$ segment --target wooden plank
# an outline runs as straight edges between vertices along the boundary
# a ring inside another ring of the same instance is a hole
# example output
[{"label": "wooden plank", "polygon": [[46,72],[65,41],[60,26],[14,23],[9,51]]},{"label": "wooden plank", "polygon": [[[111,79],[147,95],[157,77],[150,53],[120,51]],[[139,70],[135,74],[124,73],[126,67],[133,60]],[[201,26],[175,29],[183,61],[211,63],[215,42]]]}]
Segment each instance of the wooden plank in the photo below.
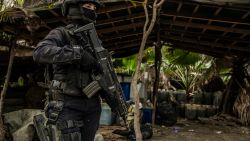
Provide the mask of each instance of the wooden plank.
[{"label": "wooden plank", "polygon": [[[132,36],[138,36],[143,34],[143,32],[141,31],[136,31],[132,33],[120,33],[119,35],[105,36],[102,38],[102,42],[103,41],[107,42],[111,40],[119,39]],[[97,32],[99,32],[98,30]]]},{"label": "wooden plank", "polygon": [[[112,46],[110,47],[106,47],[110,50],[113,50],[114,51],[123,49],[127,49],[133,47],[139,48],[141,43],[139,42],[134,42],[136,43],[125,44],[127,45],[116,47]],[[150,44],[152,45],[153,42],[156,42],[154,41],[149,40],[148,42],[147,40],[147,45],[151,45]]]},{"label": "wooden plank", "polygon": [[242,29],[234,28],[230,28],[218,26],[212,25],[207,25],[194,23],[190,23],[178,21],[172,22],[174,21],[163,20],[162,18],[161,22],[162,20],[162,24],[171,24],[179,26],[186,26],[195,28],[199,28],[204,29],[204,28],[212,30],[215,30],[228,32],[232,32],[244,34],[247,33],[245,34],[250,34],[250,30]]},{"label": "wooden plank", "polygon": [[250,11],[248,11],[248,12],[244,14],[241,18],[241,19],[245,19],[250,13]]},{"label": "wooden plank", "polygon": [[217,8],[217,9],[214,13],[213,15],[214,17],[218,15],[222,9],[222,7],[221,7]]},{"label": "wooden plank", "polygon": [[224,54],[226,54],[229,52],[225,51],[216,51],[216,50],[212,48],[208,48],[200,45],[196,45],[184,43],[173,43],[172,47],[175,48],[181,49],[189,51],[203,54],[219,58],[219,57],[223,58]]},{"label": "wooden plank", "polygon": [[178,30],[167,28],[162,28],[163,33],[164,32],[167,32],[181,34],[195,36],[199,37],[197,36],[199,36],[203,38],[212,39],[226,40],[231,41],[236,41],[245,42],[250,44],[250,41],[248,39],[244,39],[240,37],[231,37],[216,35],[205,33],[207,34],[205,34],[194,32],[183,30]]},{"label": "wooden plank", "polygon": [[98,33],[106,33],[113,32],[117,30],[123,30],[130,29],[134,27],[138,28],[136,27],[142,27],[144,24],[144,22],[138,22],[140,23],[129,24],[127,25],[117,26],[109,28],[102,29],[98,30]]},{"label": "wooden plank", "polygon": [[218,58],[223,58],[225,56],[235,55],[240,56],[246,56],[246,58],[250,54],[245,52],[243,53],[239,51],[231,50],[220,50],[213,48],[208,48],[204,46],[192,44],[182,43],[176,43],[172,45],[174,48],[178,48],[194,52],[199,53],[205,54],[211,56]]},{"label": "wooden plank", "polygon": [[[134,32],[135,30],[136,32],[136,27],[134,25],[134,19],[132,17],[131,20],[130,20],[133,25]],[[130,8],[127,9],[127,10],[130,16],[132,16],[132,13]]]},{"label": "wooden plank", "polygon": [[[113,45],[118,46],[120,46],[132,43],[136,42],[141,43],[142,38],[140,37],[135,38],[130,40],[125,40],[114,42],[112,42],[104,45],[108,47],[109,46],[115,46]],[[151,41],[155,40],[156,42],[156,37],[154,36],[150,36],[149,35],[148,40],[153,40]]]},{"label": "wooden plank", "polygon": [[193,39],[186,38],[182,38],[174,36],[165,36],[161,38],[168,40],[166,39],[176,40],[178,43],[179,41],[184,42],[191,43],[199,45],[203,45],[207,46],[220,48],[231,49],[242,51],[246,52],[250,52],[250,47],[240,47],[228,45],[225,45],[217,43],[213,43],[205,41],[201,41]]},{"label": "wooden plank", "polygon": [[177,8],[176,12],[179,13],[183,5],[183,4],[184,3],[180,2]]},{"label": "wooden plank", "polygon": [[[122,10],[129,8],[136,7],[130,3],[127,2],[122,4],[117,5],[109,6],[102,8],[101,9],[96,12],[98,13],[107,13],[115,11]],[[139,8],[141,5],[138,5]]]},{"label": "wooden plank", "polygon": [[194,13],[195,15],[198,10],[200,6],[201,5],[197,4],[196,5],[193,11],[193,15]]},{"label": "wooden plank", "polygon": [[[240,36],[240,40],[241,39],[248,35],[249,34],[244,34]],[[235,41],[231,44],[232,46],[236,44],[238,42],[243,42],[241,41],[236,41],[238,40]],[[248,39],[248,41],[249,41],[249,40]],[[249,42],[249,44],[250,44],[250,43]]]},{"label": "wooden plank", "polygon": [[[107,24],[114,22],[119,22],[130,19],[134,19],[143,18],[145,17],[145,13],[143,12],[139,13],[135,13],[132,15],[125,15],[125,16],[123,15],[115,18],[103,20],[97,20],[96,26],[97,24],[97,26]],[[149,15],[151,15],[150,12]]]},{"label": "wooden plank", "polygon": [[188,0],[166,0],[168,1],[164,4],[168,4],[168,2],[172,2],[177,3],[183,2],[185,4],[192,4],[190,5],[197,4],[201,4],[199,5],[208,7],[213,8],[225,7],[226,6],[228,10],[229,9],[231,10],[240,11],[247,12],[248,10],[246,9],[234,6],[227,5],[222,5],[210,4],[206,3],[196,2],[193,0],[192,1]]},{"label": "wooden plank", "polygon": [[[123,2],[125,3],[120,3],[116,5],[111,6],[107,6],[97,11],[99,13],[114,12],[112,11],[122,10],[130,8],[135,7],[134,5],[129,2]],[[199,5],[208,7],[219,8],[223,6],[216,5],[212,5],[204,3],[199,3],[190,1],[178,0],[168,0],[163,4],[166,5],[169,3],[179,3],[195,5],[199,4]],[[232,10],[239,11],[248,12],[248,10],[235,7],[229,6],[227,6],[227,9]],[[137,5],[135,6],[137,7],[141,7],[143,6],[139,4]]]},{"label": "wooden plank", "polygon": [[203,20],[207,20],[219,22],[233,23],[240,24],[250,25],[250,21],[245,19],[235,19],[231,18],[215,17],[204,17],[206,16],[196,14],[192,15],[188,13],[180,13],[169,11],[165,11],[167,10],[162,9],[162,14],[160,15],[167,16],[174,16],[184,18],[189,18]]}]

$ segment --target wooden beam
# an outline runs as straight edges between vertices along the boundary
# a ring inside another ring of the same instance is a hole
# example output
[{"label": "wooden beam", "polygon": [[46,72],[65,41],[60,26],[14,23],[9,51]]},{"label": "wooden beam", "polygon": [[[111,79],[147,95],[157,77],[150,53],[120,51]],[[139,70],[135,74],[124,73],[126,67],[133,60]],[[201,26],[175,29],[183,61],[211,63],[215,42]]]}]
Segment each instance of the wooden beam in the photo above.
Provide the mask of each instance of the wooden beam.
[{"label": "wooden beam", "polygon": [[[192,15],[196,14],[196,13],[198,10],[200,6],[201,5],[197,4],[196,5],[192,13]],[[191,23],[192,22],[192,18],[189,18],[188,22]],[[184,29],[187,30],[188,28],[186,25]]]},{"label": "wooden beam", "polygon": [[[174,22],[165,20],[163,21],[162,19],[164,25],[165,24],[171,24],[179,26],[186,26],[195,28],[199,28],[203,29],[206,28],[212,30],[217,30],[221,31],[232,32],[244,34],[250,34],[250,30],[241,29],[231,28],[222,27],[218,26],[210,25],[206,25],[194,23],[179,22],[179,21]],[[105,33],[112,32],[116,30],[122,30],[131,29],[132,26],[133,28],[133,24],[128,24],[130,25],[117,26],[113,28],[108,28],[99,30],[99,33]],[[138,22],[140,23],[135,23],[134,27],[142,27],[144,24],[144,22]]]},{"label": "wooden beam", "polygon": [[230,55],[245,56],[249,56],[249,53],[248,52],[244,52],[232,50],[220,50],[212,48],[208,48],[204,46],[194,44],[180,43],[179,42],[172,45],[174,46],[174,47],[195,52],[204,54],[209,55],[215,57],[223,58],[225,54],[226,56]]},{"label": "wooden beam", "polygon": [[215,39],[213,40],[217,39],[221,40],[236,41],[245,42],[250,44],[250,41],[248,39],[244,39],[240,37],[230,37],[217,35],[209,34],[205,33],[207,34],[196,33],[198,32],[192,32],[184,30],[178,30],[167,28],[162,28],[163,33],[164,32],[167,32],[181,34],[195,36],[199,37],[198,36],[209,39]]},{"label": "wooden beam", "polygon": [[194,9],[192,14],[194,15],[194,13],[195,15],[198,10],[200,6],[201,5],[197,4],[196,5]]},{"label": "wooden beam", "polygon": [[193,39],[185,38],[175,37],[177,36],[173,37],[175,36],[165,36],[161,38],[165,39],[169,39],[183,42],[191,43],[199,45],[203,45],[212,47],[221,48],[230,49],[228,50],[232,49],[246,52],[250,52],[250,47],[238,47],[229,45],[225,45],[217,43],[213,43],[205,41],[201,41]]},{"label": "wooden beam", "polygon": [[250,13],[250,11],[248,11],[248,12],[244,14],[241,18],[241,19],[245,19]]},{"label": "wooden beam", "polygon": [[[116,5],[111,6],[107,6],[97,11],[97,13],[102,13],[111,12],[115,11],[122,10],[134,7],[141,7],[143,6],[139,4],[135,6],[129,2],[123,2],[125,3],[120,3]],[[170,2],[187,4],[191,4],[193,5],[198,3],[196,3],[191,1],[177,0],[168,0],[163,4],[167,5]],[[237,11],[248,12],[248,10],[244,9],[237,8],[228,6],[227,9],[233,10]],[[222,6],[216,5],[212,5],[204,3],[202,3],[202,7],[203,6],[217,8],[221,7]],[[201,3],[199,3],[200,4],[201,6]]]},{"label": "wooden beam", "polygon": [[[107,13],[115,11],[122,10],[130,8],[135,7],[134,5],[129,2],[128,2],[121,4],[117,5],[109,6],[102,8],[96,12],[99,14],[100,13]],[[142,7],[142,5],[137,5],[138,7]]]},{"label": "wooden beam", "polygon": [[[114,46],[108,47],[108,46],[106,47],[110,50],[117,51],[115,50],[127,49],[133,47],[138,47],[139,48],[141,43],[139,42],[135,42],[133,43],[127,44],[123,46],[115,47]],[[148,42],[147,40],[147,45],[150,45],[154,42],[156,41],[153,41],[149,40]]]},{"label": "wooden beam", "polygon": [[[128,44],[137,42],[140,43],[141,43],[142,38],[136,37],[138,38],[130,39],[132,40],[127,40],[123,41],[125,40],[114,42],[110,42],[112,43],[105,44],[105,46],[115,46],[113,45],[118,46],[120,46]],[[155,40],[156,42],[156,37],[154,36],[150,36],[149,35],[148,40]]]},{"label": "wooden beam", "polygon": [[186,50],[189,51],[203,54],[215,57],[223,57],[225,53],[226,54],[227,52],[225,51],[219,51],[217,52],[216,50],[207,48],[203,46],[199,45],[188,44],[184,43],[186,44],[182,43],[175,43],[172,45],[174,49],[175,48]]},{"label": "wooden beam", "polygon": [[108,28],[98,30],[98,33],[106,33],[113,32],[117,30],[121,30],[119,31],[123,30],[130,29],[134,27],[138,28],[136,27],[142,27],[144,24],[144,22],[140,22],[138,23],[131,24],[119,26]]},{"label": "wooden beam", "polygon": [[[136,27],[134,25],[134,19],[132,17],[131,20],[130,20],[133,25],[134,32],[135,30],[136,32]],[[132,13],[130,8],[128,8],[128,12],[131,17],[132,15]]]},{"label": "wooden beam", "polygon": [[173,16],[185,18],[189,18],[203,20],[207,20],[219,22],[233,23],[240,24],[250,25],[250,20],[242,19],[234,19],[230,18],[214,17],[207,17],[200,15],[196,14],[192,15],[188,13],[180,13],[167,11],[163,9],[162,10],[161,15],[166,16]]},{"label": "wooden beam", "polygon": [[[218,9],[214,12],[213,17],[216,17],[222,9],[222,7],[218,7],[220,8],[216,8]],[[209,25],[213,22],[210,20],[209,20],[208,21],[207,25]],[[204,28],[202,32],[203,33],[208,29]]]},{"label": "wooden beam", "polygon": [[183,3],[181,2],[180,2],[177,8],[176,12],[179,13],[182,7]]},{"label": "wooden beam", "polygon": [[[106,16],[109,18],[107,19],[112,19],[109,13],[106,13]],[[113,28],[114,26],[115,28],[114,22],[111,22]],[[116,30],[115,29],[116,34],[118,34],[120,33]]]},{"label": "wooden beam", "polygon": [[218,26],[212,25],[207,25],[194,23],[190,23],[178,21],[172,22],[174,21],[162,20],[161,19],[163,25],[164,24],[171,24],[179,26],[186,26],[195,28],[199,28],[203,29],[206,28],[210,30],[216,30],[228,32],[243,33],[241,34],[247,33],[245,34],[250,34],[250,30],[242,29],[234,28],[230,28]]},{"label": "wooden beam", "polygon": [[[121,16],[115,18],[103,20],[99,20],[97,19],[96,27],[97,26],[107,24],[114,22],[119,22],[130,19],[144,18],[145,17],[145,13],[141,12],[142,13],[134,13],[133,15],[129,15]],[[149,15],[151,15],[150,12]]]},{"label": "wooden beam", "polygon": [[[240,40],[241,39],[248,35],[249,34],[244,34],[240,36]],[[240,41],[234,41],[231,45],[233,46],[234,45],[238,42]],[[242,42],[241,40],[240,42]],[[248,41],[249,41],[249,40],[248,39]],[[250,44],[250,43],[249,42],[249,44]]]},{"label": "wooden beam", "polygon": [[217,9],[214,13],[213,15],[214,17],[218,15],[222,9],[222,7],[221,7],[217,8]]},{"label": "wooden beam", "polygon": [[[132,36],[137,36],[143,34],[143,32],[141,31],[136,31],[132,33],[120,33],[119,35],[105,36],[102,38],[102,42],[103,41],[107,42],[111,40],[119,39]],[[99,32],[98,30],[97,32]]]},{"label": "wooden beam", "polygon": [[[132,33],[128,32],[130,33],[120,33],[119,35],[105,36],[102,38],[100,39],[104,42],[113,42],[113,40],[121,39],[131,37],[136,36],[140,38],[142,37],[143,32],[141,31],[136,31]],[[152,31],[150,35],[154,35],[156,32],[157,31],[153,30]]]},{"label": "wooden beam", "polygon": [[[167,2],[171,2],[178,3],[183,2],[185,4],[192,4],[192,5],[197,3],[198,2],[196,2],[193,0],[166,0],[168,1],[164,4],[167,4]],[[238,11],[246,12],[249,10],[247,9],[236,7],[231,6],[227,5],[227,9]],[[220,6],[222,5],[217,5],[213,4],[212,6],[212,4],[204,3],[199,3],[200,4],[203,6],[205,6],[211,8],[218,8],[223,6],[224,5]]]}]

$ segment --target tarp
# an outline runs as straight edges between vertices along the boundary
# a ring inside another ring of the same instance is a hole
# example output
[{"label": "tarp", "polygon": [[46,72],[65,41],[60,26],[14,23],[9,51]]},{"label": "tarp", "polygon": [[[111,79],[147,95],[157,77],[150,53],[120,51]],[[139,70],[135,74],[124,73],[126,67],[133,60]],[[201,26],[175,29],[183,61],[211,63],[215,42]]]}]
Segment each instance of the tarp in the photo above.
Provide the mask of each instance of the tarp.
[{"label": "tarp", "polygon": [[[21,109],[23,110],[13,111],[15,112],[6,113],[3,115],[4,119],[4,124],[8,126],[9,130],[8,130],[12,136],[13,137],[13,141],[32,141],[35,134],[35,128],[33,122],[33,117],[36,115],[43,114],[45,113],[41,111],[43,110],[35,109]],[[100,132],[95,135],[95,137],[94,141],[104,141],[104,139]]]},{"label": "tarp", "polygon": [[37,115],[42,113],[42,111],[38,109],[24,109],[20,110],[4,114],[4,124],[8,126],[10,134],[13,136],[13,141],[32,141],[33,138],[35,133],[35,129],[33,125],[33,116]]}]

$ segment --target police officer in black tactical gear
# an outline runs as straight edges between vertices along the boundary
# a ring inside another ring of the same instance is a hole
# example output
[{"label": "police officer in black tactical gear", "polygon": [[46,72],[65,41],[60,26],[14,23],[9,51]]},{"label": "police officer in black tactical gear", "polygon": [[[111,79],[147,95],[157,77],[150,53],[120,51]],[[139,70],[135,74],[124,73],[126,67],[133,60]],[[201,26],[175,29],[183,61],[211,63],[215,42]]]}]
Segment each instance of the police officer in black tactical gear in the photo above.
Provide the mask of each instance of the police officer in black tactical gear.
[{"label": "police officer in black tactical gear", "polygon": [[39,42],[33,54],[33,57],[36,62],[47,64],[52,66],[52,79],[49,84],[50,88],[47,94],[47,99],[45,109],[46,118],[48,118],[47,125],[49,129],[49,140],[56,141],[93,141],[98,128],[101,110],[99,95],[98,93],[89,99],[81,90],[92,81],[90,75],[93,70],[96,71],[101,68],[89,49],[89,40],[87,36],[81,35],[80,37],[75,35],[70,34],[72,30],[76,29],[87,24],[95,21],[97,17],[96,11],[100,6],[99,0],[64,0],[62,7],[62,13],[67,19],[69,23],[67,26],[53,29],[43,40]]}]

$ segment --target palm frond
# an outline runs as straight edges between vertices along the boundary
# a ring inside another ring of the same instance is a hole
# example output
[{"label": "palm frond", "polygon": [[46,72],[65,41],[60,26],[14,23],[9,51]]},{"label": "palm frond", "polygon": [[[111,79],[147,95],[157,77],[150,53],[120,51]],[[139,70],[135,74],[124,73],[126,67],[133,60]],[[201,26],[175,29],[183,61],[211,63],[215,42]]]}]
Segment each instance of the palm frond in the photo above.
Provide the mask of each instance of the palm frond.
[{"label": "palm frond", "polygon": [[242,123],[242,124],[246,125],[250,125],[250,88],[245,89],[240,93],[236,99],[236,100],[234,104],[233,110],[235,114],[239,117]]}]

